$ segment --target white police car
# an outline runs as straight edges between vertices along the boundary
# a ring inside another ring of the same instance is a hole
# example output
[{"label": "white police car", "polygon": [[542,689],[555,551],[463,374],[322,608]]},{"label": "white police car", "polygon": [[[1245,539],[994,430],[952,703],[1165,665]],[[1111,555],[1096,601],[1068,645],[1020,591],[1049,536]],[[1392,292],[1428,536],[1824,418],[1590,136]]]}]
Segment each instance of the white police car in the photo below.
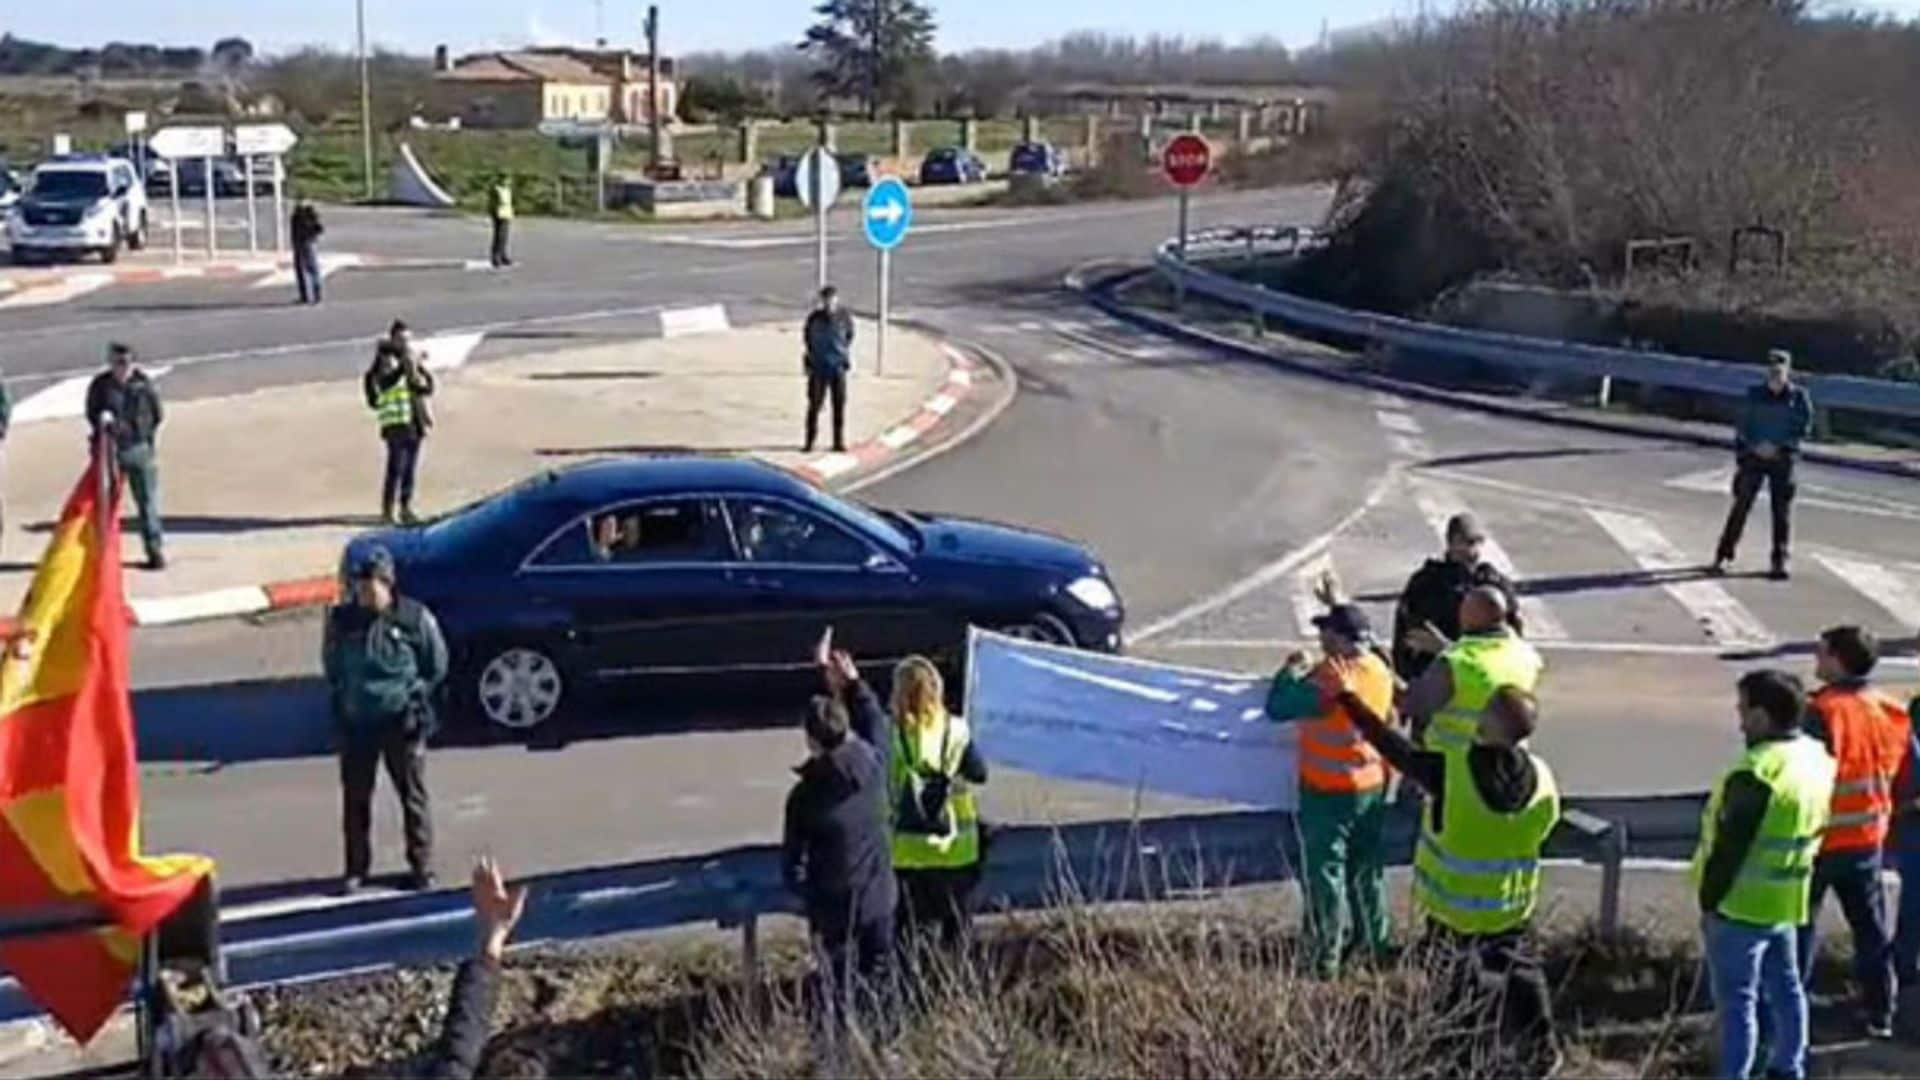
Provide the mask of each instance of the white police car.
[{"label": "white police car", "polygon": [[144,188],[139,182],[134,165],[122,158],[77,155],[50,159],[35,169],[24,193],[7,214],[7,233],[15,264],[64,255],[99,254],[105,263],[115,262],[122,250],[144,248],[148,235],[148,207]]}]

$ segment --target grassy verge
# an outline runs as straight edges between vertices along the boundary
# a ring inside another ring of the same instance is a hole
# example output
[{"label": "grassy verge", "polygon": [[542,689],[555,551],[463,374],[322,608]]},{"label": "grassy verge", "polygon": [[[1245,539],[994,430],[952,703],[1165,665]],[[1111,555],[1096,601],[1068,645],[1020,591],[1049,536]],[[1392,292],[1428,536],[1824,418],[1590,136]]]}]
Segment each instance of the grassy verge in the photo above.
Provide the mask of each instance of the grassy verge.
[{"label": "grassy verge", "polygon": [[[968,960],[928,962],[918,1003],[895,1027],[829,1046],[812,1038],[802,1003],[803,943],[797,923],[781,919],[763,929],[763,991],[750,1001],[739,978],[737,941],[715,933],[519,953],[507,968],[494,1036],[481,1067],[484,1076],[657,1075],[788,1077],[999,1076],[1440,1076],[1505,1074],[1486,1046],[1467,1039],[1470,1018],[1442,1004],[1432,965],[1415,950],[1392,963],[1330,982],[1312,980],[1300,970],[1296,890],[1258,887],[1175,904],[1098,906],[1079,902],[984,921],[980,945]],[[1586,1077],[1705,1076],[1710,1042],[1696,937],[1679,875],[1630,883],[1625,909],[1637,930],[1605,942],[1586,925],[1592,874],[1557,870],[1538,921],[1570,1075]],[[407,1069],[430,1044],[442,1017],[450,971],[400,972],[267,992],[262,998],[268,1049],[278,1072],[302,1075],[392,1075]],[[1845,1036],[1846,1009],[1824,1006],[1816,1030],[1828,1045]],[[1819,971],[1819,992],[1845,994],[1845,974],[1829,959]],[[1912,1055],[1888,1046],[1896,1065],[1911,1071]]]}]

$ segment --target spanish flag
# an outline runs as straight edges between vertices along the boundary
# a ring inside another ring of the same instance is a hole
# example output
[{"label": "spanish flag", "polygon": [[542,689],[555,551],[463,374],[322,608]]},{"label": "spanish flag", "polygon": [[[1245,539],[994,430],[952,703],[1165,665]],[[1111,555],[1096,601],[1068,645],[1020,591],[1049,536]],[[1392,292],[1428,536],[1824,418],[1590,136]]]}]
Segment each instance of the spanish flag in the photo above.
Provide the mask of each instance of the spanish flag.
[{"label": "spanish flag", "polygon": [[190,897],[214,863],[201,856],[140,856],[137,767],[128,675],[129,614],[122,583],[118,482],[107,492],[97,459],[75,487],[35,575],[0,667],[0,911],[91,902],[112,915],[113,928],[0,942],[0,963],[77,1041],[88,1042],[118,1007],[138,961],[139,939]]}]

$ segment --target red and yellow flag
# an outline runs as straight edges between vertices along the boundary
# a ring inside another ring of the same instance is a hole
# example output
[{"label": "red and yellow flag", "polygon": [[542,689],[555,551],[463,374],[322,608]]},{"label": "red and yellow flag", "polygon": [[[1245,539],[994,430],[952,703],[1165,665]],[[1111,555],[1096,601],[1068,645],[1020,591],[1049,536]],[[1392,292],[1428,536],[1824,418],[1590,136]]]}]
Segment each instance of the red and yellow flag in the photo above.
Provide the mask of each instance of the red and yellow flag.
[{"label": "red and yellow flag", "polygon": [[0,911],[90,900],[111,913],[117,925],[107,929],[0,942],[0,962],[78,1041],[88,1041],[119,1006],[138,959],[138,940],[191,896],[214,863],[203,856],[141,857],[139,840],[138,776],[128,678],[129,614],[122,583],[117,484],[103,505],[97,461],[75,487],[37,571],[0,667]]}]

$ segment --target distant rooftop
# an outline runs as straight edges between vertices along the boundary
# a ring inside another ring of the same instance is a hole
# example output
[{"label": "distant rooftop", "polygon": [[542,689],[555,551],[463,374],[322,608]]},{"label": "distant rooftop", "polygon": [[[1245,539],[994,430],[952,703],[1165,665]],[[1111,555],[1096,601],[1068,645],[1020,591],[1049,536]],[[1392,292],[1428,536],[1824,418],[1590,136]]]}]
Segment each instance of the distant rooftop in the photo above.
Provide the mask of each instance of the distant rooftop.
[{"label": "distant rooftop", "polygon": [[612,80],[586,64],[565,55],[524,52],[499,52],[473,55],[461,58],[450,71],[440,73],[439,78],[458,81],[499,82],[535,81],[595,85],[610,85]]}]

